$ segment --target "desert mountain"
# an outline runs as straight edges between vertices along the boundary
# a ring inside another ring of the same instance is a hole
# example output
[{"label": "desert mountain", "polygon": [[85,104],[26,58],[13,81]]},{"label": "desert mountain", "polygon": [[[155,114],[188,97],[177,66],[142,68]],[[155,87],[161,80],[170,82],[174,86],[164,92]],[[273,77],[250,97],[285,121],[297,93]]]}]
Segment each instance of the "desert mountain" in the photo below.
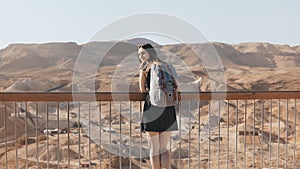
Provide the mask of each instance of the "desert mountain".
[{"label": "desert mountain", "polygon": [[[150,43],[154,45],[160,58],[173,63],[177,69],[183,83],[199,85],[201,90],[211,90],[210,81],[213,77],[209,77],[209,66],[214,65],[214,57],[219,57],[221,62],[216,63],[217,66],[223,65],[221,72],[226,80],[226,85],[229,90],[295,90],[299,89],[299,79],[297,75],[300,71],[300,46],[294,46],[264,43],[251,43],[227,44],[218,42],[185,44],[178,44],[160,45],[150,40],[142,38],[137,38],[124,41],[116,42],[112,41],[100,42],[97,41],[79,45],[73,42],[61,43],[29,44],[12,44],[0,51],[0,77],[2,90],[7,91],[47,91],[53,88],[60,90],[67,91],[72,89],[71,83],[74,72],[81,75],[80,77],[85,82],[84,87],[91,90],[103,91],[118,90],[130,90],[137,91],[137,69],[139,63],[136,56],[137,48],[136,44],[143,43]],[[78,57],[84,58],[84,68],[75,70]],[[86,75],[85,70],[96,65],[98,67],[96,71]],[[31,90],[29,82],[42,85]],[[128,84],[112,83],[120,81],[119,80]]]}]

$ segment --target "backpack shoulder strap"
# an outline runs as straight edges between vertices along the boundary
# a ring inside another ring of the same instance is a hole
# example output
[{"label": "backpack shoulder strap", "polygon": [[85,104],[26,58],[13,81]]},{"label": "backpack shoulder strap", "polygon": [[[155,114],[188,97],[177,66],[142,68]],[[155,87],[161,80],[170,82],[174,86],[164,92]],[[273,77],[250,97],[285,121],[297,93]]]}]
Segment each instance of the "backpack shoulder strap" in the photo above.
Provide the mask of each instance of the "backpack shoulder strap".
[{"label": "backpack shoulder strap", "polygon": [[162,65],[158,65],[160,71],[161,77],[162,88],[164,89],[165,87],[165,82],[164,84],[165,79],[164,74],[162,67]]},{"label": "backpack shoulder strap", "polygon": [[166,66],[168,70],[168,71],[170,74],[172,79],[172,83],[175,85],[175,89],[177,89],[178,86],[177,85],[176,81],[174,77],[174,75],[171,69],[170,68],[170,64],[167,64]]}]

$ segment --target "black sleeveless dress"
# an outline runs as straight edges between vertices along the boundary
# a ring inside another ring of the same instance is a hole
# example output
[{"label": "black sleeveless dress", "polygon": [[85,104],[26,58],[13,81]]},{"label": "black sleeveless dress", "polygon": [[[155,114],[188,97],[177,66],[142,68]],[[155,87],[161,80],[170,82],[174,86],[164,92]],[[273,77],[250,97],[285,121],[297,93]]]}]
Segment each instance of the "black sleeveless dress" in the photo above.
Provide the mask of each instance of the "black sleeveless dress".
[{"label": "black sleeveless dress", "polygon": [[[178,126],[176,116],[175,106],[165,107],[159,107],[151,105],[150,101],[149,100],[149,95],[147,94],[143,109],[143,113],[141,121],[141,132],[150,131],[160,132],[167,131],[174,131],[178,130]],[[149,70],[146,77],[146,88],[150,89],[150,70]]]}]

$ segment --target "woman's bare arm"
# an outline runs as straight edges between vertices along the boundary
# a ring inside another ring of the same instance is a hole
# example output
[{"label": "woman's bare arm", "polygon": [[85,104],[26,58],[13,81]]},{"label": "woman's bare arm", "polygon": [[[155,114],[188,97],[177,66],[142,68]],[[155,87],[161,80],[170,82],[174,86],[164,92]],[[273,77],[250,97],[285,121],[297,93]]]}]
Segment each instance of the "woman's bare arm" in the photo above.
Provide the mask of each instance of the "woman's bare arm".
[{"label": "woman's bare arm", "polygon": [[140,70],[139,77],[139,85],[140,91],[144,93],[145,92],[147,92],[145,86],[146,79],[146,75],[144,71],[142,70]]}]

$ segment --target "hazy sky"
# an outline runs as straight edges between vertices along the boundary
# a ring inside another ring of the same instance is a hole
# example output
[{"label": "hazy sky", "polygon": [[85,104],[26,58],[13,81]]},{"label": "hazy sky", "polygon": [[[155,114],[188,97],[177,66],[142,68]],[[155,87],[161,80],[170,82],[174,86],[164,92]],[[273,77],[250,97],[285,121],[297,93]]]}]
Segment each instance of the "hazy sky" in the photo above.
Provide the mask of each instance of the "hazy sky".
[{"label": "hazy sky", "polygon": [[[196,27],[206,36],[209,41],[216,41],[228,43],[253,42],[265,42],[294,45],[300,45],[300,24],[299,20],[300,12],[300,1],[296,0],[253,0],[245,1],[237,0],[215,1],[211,0],[203,1],[198,0],[192,1],[164,1],[154,0],[143,1],[139,0],[121,1],[123,0],[116,1],[112,0],[108,1],[92,0],[88,1],[70,0],[51,0],[47,1],[37,0],[0,0],[0,49],[12,43],[32,43],[61,42],[72,41],[80,44],[85,43],[99,30],[110,23],[121,18],[135,14],[147,12],[154,12],[172,15],[180,18],[190,23]],[[170,43],[166,40],[161,40],[158,38],[153,40],[162,43]]]}]

